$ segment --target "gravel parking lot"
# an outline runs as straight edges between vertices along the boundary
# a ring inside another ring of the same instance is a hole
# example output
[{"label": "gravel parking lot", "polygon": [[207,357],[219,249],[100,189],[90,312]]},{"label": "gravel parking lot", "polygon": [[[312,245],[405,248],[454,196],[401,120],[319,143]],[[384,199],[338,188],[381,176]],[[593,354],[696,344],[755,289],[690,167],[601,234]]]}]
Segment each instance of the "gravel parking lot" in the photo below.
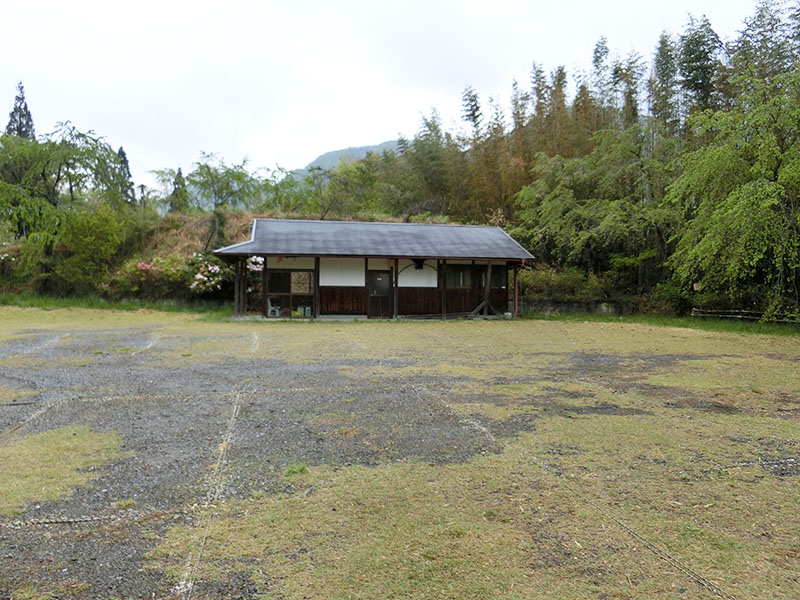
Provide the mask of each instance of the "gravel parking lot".
[{"label": "gravel parking lot", "polygon": [[239,407],[223,469],[222,494],[225,498],[246,497],[255,489],[276,493],[284,487],[280,476],[288,464],[373,465],[394,460],[463,461],[478,453],[498,450],[497,446],[477,429],[465,428],[457,415],[426,395],[429,382],[419,378],[400,386],[396,381],[357,382],[341,374],[342,365],[354,370],[388,366],[380,360],[352,360],[298,365],[270,359],[233,359],[175,367],[157,367],[159,354],[170,351],[169,343],[146,329],[91,330],[59,335],[30,329],[0,347],[0,357],[15,360],[0,369],[0,383],[32,393],[0,407],[0,427],[4,440],[78,424],[97,432],[114,431],[122,437],[125,456],[104,466],[89,487],[76,489],[68,500],[32,503],[0,528],[0,586],[0,598],[32,582],[46,590],[68,590],[68,595],[157,598],[173,595],[175,583],[154,568],[143,568],[143,558],[170,524],[195,520],[194,508],[206,499],[212,472],[235,405]]},{"label": "gravel parking lot", "polygon": [[[535,462],[498,473],[499,481],[527,481],[526,495],[546,484],[557,491],[561,474],[587,481],[582,493],[606,507],[623,507],[636,494],[664,493],[667,476],[699,488],[737,463],[780,484],[799,474],[795,429],[800,419],[800,401],[790,353],[775,353],[768,368],[788,368],[781,389],[735,394],[704,389],[702,383],[668,380],[702,367],[701,379],[711,376],[710,360],[743,360],[739,354],[713,354],[679,340],[658,352],[640,346],[602,352],[596,342],[576,345],[567,338],[522,342],[502,338],[514,330],[503,324],[196,324],[149,316],[61,320],[13,312],[14,330],[0,339],[0,450],[47,432],[80,430],[119,436],[121,451],[110,460],[85,469],[90,480],[50,499],[31,498],[15,509],[0,513],[0,598],[138,598],[317,597],[310,591],[293,593],[254,556],[223,558],[210,547],[216,533],[209,520],[231,519],[216,506],[241,506],[296,497],[313,503],[315,491],[330,484],[331,476],[303,484],[287,476],[293,469],[344,473],[358,466],[379,469],[402,465],[466,469],[478,459],[539,452],[549,466],[545,474]],[[671,423],[694,427],[710,415],[730,430],[723,459],[704,448],[693,450],[691,463],[631,448],[623,469],[639,477],[631,489],[617,490],[622,460],[602,458],[611,451],[591,449],[586,437],[571,440],[558,428],[589,425],[662,429]],[[576,508],[553,507],[549,520],[516,521],[522,517],[499,521],[517,534],[536,535],[527,565],[543,565],[557,576],[601,581],[603,593],[622,588],[600,563],[634,561],[644,582],[664,566],[658,555],[641,564],[641,551],[629,543],[609,544],[584,559],[595,566],[572,574],[569,559],[587,543],[568,540],[552,519],[576,520],[581,500],[571,495]],[[669,577],[682,583],[655,589],[655,596],[712,597],[720,594],[667,565]],[[781,585],[762,597],[789,598],[794,586],[790,576],[780,569]],[[196,537],[176,551],[166,542],[173,531],[196,531]],[[480,526],[494,526],[496,508],[478,511]],[[299,565],[313,548],[305,543],[290,554]],[[725,580],[730,589],[743,574],[734,567]],[[517,503],[518,482],[500,495]],[[791,499],[790,488],[769,488],[768,493]],[[793,545],[789,542],[763,551],[780,555]],[[693,554],[677,551],[683,564],[696,565]],[[491,326],[501,342],[481,342]],[[720,513],[720,529],[737,515]],[[777,421],[785,424],[784,432],[768,436]],[[432,589],[417,593],[418,598],[437,595]],[[543,504],[548,492],[529,502]],[[602,478],[613,483],[593,488]],[[494,591],[488,597],[511,597]]]}]

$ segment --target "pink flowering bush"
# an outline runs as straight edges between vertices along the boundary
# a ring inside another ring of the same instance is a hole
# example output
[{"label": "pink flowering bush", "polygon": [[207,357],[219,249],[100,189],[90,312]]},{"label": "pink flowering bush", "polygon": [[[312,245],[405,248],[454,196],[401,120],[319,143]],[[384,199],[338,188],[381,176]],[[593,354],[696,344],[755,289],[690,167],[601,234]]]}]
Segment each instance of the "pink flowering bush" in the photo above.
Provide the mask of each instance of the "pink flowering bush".
[{"label": "pink flowering bush", "polygon": [[102,295],[110,299],[141,298],[156,300],[163,299],[187,299],[194,296],[224,299],[230,296],[230,290],[225,288],[233,279],[231,269],[211,254],[196,253],[187,259],[172,255],[144,260],[137,258],[126,261],[120,267],[97,284],[96,289]]},{"label": "pink flowering bush", "polygon": [[177,256],[170,255],[163,257],[156,257],[148,261],[144,261],[137,259],[131,259],[122,264],[119,268],[97,284],[97,289],[100,294],[111,299],[134,298],[160,299],[173,298],[184,298],[188,296],[188,288],[191,277],[190,270],[185,260]]},{"label": "pink flowering bush", "polygon": [[194,253],[187,263],[189,278],[188,289],[194,295],[217,296],[221,297],[225,296],[224,289],[225,285],[233,280],[232,269],[213,255],[201,253]]},{"label": "pink flowering bush", "polygon": [[264,257],[258,256],[253,256],[248,259],[246,264],[248,271],[253,272],[259,272],[263,271],[264,267]]},{"label": "pink flowering bush", "polygon": [[193,280],[189,287],[192,292],[198,294],[202,294],[222,290],[223,274],[221,268],[217,265],[207,262],[202,262],[199,266],[198,271],[194,276]]}]

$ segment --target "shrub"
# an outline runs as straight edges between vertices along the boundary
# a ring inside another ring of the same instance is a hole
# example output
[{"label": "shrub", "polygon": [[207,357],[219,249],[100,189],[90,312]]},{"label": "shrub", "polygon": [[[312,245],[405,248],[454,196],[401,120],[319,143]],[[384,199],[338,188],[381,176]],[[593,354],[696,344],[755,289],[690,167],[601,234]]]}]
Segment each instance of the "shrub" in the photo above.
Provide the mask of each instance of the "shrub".
[{"label": "shrub", "polygon": [[60,287],[65,291],[83,292],[91,289],[116,252],[124,237],[124,226],[113,212],[106,205],[99,205],[91,209],[77,209],[63,212],[64,222],[56,240],[56,252],[54,252],[54,272],[60,280]]},{"label": "shrub", "polygon": [[[656,285],[649,297],[653,303],[668,307],[675,314],[681,316],[687,314],[691,308],[691,300],[688,291],[684,289],[677,283],[673,281],[667,281]],[[663,309],[658,311],[655,308],[649,312],[661,313]]]},{"label": "shrub", "polygon": [[189,276],[189,270],[186,264],[180,257],[173,256],[157,257],[149,261],[145,261],[134,258],[128,260],[116,271],[104,281],[99,282],[97,286],[102,295],[112,299],[133,298],[142,298],[158,300],[168,298],[184,298],[188,296]]},{"label": "shrub", "polygon": [[12,278],[16,269],[17,261],[18,249],[9,247],[8,244],[0,244],[0,277],[5,281],[10,281]]},{"label": "shrub", "polygon": [[206,296],[217,295],[222,291],[226,284],[232,281],[232,273],[230,268],[220,260],[209,253],[194,253],[188,262],[188,265],[191,276],[190,278],[189,289],[193,294]]},{"label": "shrub", "polygon": [[587,275],[579,269],[568,268],[560,272],[554,269],[539,269],[521,273],[519,278],[527,298],[534,299],[542,299],[566,301],[600,301],[609,299],[612,295],[611,286],[606,278],[591,273]]},{"label": "shrub", "polygon": [[189,287],[193,293],[202,294],[221,290],[222,286],[223,274],[221,268],[217,265],[207,262],[202,262]]}]

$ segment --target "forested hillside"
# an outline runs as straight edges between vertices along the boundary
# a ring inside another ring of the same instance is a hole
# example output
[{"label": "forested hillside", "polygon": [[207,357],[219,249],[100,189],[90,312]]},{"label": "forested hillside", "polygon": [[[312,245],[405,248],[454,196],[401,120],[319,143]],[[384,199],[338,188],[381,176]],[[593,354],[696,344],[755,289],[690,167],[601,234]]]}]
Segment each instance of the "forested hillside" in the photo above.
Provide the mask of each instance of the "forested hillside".
[{"label": "forested hillside", "polygon": [[398,148],[397,140],[393,140],[370,146],[350,147],[345,149],[326,152],[307,165],[302,169],[294,172],[301,171],[305,176],[311,168],[333,169],[339,166],[341,162],[354,162],[366,157],[370,153],[381,153],[385,151],[397,152]]},{"label": "forested hillside", "polygon": [[[21,84],[6,132],[0,140],[0,287],[54,293],[143,294],[148,287],[135,282],[156,272],[173,282],[158,293],[186,296],[200,268],[214,263],[203,253],[230,240],[226,223],[236,211],[324,219],[424,219],[501,225],[537,256],[537,268],[528,278],[529,294],[599,299],[640,298],[644,307],[682,311],[692,306],[765,311],[767,319],[800,314],[800,80],[800,5],[768,0],[759,3],[735,40],[721,40],[705,17],[691,17],[682,32],[655,40],[651,56],[617,55],[610,40],[599,39],[584,71],[569,73],[563,66],[547,71],[534,61],[529,81],[510,83],[510,99],[484,98],[469,85],[462,94],[463,127],[449,132],[435,112],[424,117],[414,139],[401,139],[397,151],[387,151],[330,169],[313,168],[300,180],[281,169],[271,171],[204,153],[188,173],[167,168],[157,172],[160,190],[134,185],[123,148],[115,151],[99,137],[62,123],[54,132],[37,137]],[[197,219],[195,242],[179,251],[152,246],[153,235],[179,216]],[[213,293],[224,282],[197,289],[196,293]]]}]

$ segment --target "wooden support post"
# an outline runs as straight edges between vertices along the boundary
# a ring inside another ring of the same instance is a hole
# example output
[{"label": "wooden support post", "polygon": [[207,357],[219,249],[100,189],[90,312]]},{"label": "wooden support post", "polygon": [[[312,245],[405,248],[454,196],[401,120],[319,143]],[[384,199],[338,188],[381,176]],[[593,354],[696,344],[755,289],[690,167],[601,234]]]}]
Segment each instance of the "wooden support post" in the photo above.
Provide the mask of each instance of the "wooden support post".
[{"label": "wooden support post", "polygon": [[513,314],[514,318],[518,318],[518,277],[519,269],[515,266],[513,271],[514,287],[514,301]]},{"label": "wooden support post", "polygon": [[247,265],[246,261],[243,261],[241,266],[242,268],[242,279],[241,277],[242,285],[242,316],[246,315],[247,311],[247,297],[248,293],[247,289],[248,279],[248,274]]},{"label": "wooden support post", "polygon": [[447,315],[447,300],[446,277],[446,259],[442,259],[440,263],[440,269],[439,267],[440,275],[441,297],[441,311],[442,319],[446,319]]},{"label": "wooden support post", "polygon": [[367,318],[369,318],[370,312],[370,304],[369,283],[369,279],[368,258],[364,258],[364,277],[365,281],[364,288],[364,293]]},{"label": "wooden support post", "polygon": [[484,293],[483,310],[483,316],[487,317],[488,315],[490,296],[491,283],[492,265],[491,259],[487,264],[485,287]]},{"label": "wooden support post", "polygon": [[399,277],[399,259],[395,257],[394,261],[393,292],[393,319],[397,320],[399,313],[398,301],[399,295],[398,287]]},{"label": "wooden support post", "polygon": [[267,270],[268,257],[265,256],[262,271],[261,291],[262,293],[262,314],[264,317],[268,317],[268,268]]},{"label": "wooden support post", "polygon": [[240,315],[245,317],[247,310],[247,274],[246,261],[243,259],[240,263],[240,302]]},{"label": "wooden support post", "polygon": [[240,316],[240,273],[240,261],[237,259],[234,270],[234,317]]},{"label": "wooden support post", "polygon": [[320,312],[320,284],[319,286],[320,278],[320,257],[316,256],[314,260],[314,286],[313,315],[315,319],[319,318]]}]

